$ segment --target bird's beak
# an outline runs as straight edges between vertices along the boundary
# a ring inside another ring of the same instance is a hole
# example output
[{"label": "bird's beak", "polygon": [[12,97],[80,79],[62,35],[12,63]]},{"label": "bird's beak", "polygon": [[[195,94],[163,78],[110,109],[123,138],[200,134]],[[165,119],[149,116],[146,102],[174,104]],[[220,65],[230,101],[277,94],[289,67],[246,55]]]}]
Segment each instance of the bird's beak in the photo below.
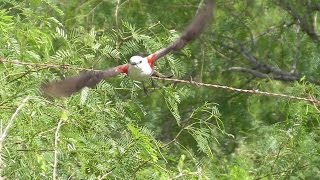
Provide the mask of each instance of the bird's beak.
[{"label": "bird's beak", "polygon": [[135,62],[130,62],[131,65],[137,65],[137,63]]}]

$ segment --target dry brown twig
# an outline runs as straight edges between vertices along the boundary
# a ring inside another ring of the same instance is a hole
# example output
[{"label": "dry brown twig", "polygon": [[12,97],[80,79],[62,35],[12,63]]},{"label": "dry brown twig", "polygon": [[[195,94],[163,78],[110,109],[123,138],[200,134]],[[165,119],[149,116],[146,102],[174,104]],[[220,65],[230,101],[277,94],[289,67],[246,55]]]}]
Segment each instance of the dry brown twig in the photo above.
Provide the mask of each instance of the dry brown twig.
[{"label": "dry brown twig", "polygon": [[268,96],[276,97],[280,97],[290,99],[303,101],[314,104],[319,105],[320,105],[320,101],[314,98],[307,98],[290,95],[283,94],[277,93],[267,92],[256,90],[240,89],[232,87],[221,85],[211,84],[195,82],[195,81],[184,80],[168,78],[154,77],[151,78],[156,79],[157,79],[179,83],[194,84],[198,86],[209,87],[213,88],[224,89],[241,93],[254,94]]},{"label": "dry brown twig", "polygon": [[[154,79],[162,80],[175,83],[181,83],[199,86],[212,88],[223,89],[236,92],[250,94],[262,95],[263,96],[278,97],[295,100],[302,101],[310,103],[314,105],[320,106],[320,101],[314,98],[299,97],[297,96],[282,94],[278,93],[266,92],[257,90],[241,89],[236,88],[222,85],[211,84],[198,82],[191,80],[184,80],[171,78],[157,77],[151,77]],[[102,70],[95,70],[91,69],[74,67],[70,65],[67,64],[63,65],[52,64],[36,63],[32,63],[22,62],[17,60],[11,61],[0,57],[0,62],[11,64],[29,66],[35,67],[39,67],[54,68],[71,70],[88,71],[94,71],[98,72]]]}]

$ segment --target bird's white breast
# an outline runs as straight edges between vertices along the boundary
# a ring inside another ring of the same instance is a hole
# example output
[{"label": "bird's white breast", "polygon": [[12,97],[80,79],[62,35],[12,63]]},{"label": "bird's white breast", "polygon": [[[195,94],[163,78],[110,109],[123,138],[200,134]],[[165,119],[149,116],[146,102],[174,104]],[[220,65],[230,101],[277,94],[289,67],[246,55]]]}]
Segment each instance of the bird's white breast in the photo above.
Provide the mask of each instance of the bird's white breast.
[{"label": "bird's white breast", "polygon": [[135,80],[142,81],[148,78],[153,74],[153,70],[148,63],[140,63],[142,64],[134,65],[129,65],[128,71],[128,75],[131,79]]}]

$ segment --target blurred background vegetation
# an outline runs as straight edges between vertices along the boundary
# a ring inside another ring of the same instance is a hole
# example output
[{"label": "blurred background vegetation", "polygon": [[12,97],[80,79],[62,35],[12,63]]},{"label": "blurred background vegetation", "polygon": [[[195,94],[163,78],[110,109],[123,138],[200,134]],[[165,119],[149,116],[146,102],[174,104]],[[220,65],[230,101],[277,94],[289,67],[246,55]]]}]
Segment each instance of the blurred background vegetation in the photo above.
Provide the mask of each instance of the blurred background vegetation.
[{"label": "blurred background vegetation", "polygon": [[[255,95],[156,80],[157,87],[152,87],[150,81],[146,82],[148,93],[144,92],[141,84],[122,76],[102,82],[95,89],[86,89],[70,98],[60,99],[49,99],[42,96],[38,88],[42,83],[80,73],[76,68],[103,69],[125,63],[132,55],[149,54],[168,44],[179,35],[188,24],[202,2],[195,0],[77,0],[30,0],[26,1],[0,0],[0,114],[1,126],[0,149],[1,160],[0,165],[1,177],[8,179],[214,179],[320,179],[320,150],[319,105],[282,98]],[[203,35],[180,52],[175,52],[157,63],[157,70],[165,74],[173,74],[175,78],[248,89],[285,94],[316,99],[320,95],[319,82],[320,63],[319,32],[319,20],[320,2],[316,0],[216,0],[215,18]]]}]

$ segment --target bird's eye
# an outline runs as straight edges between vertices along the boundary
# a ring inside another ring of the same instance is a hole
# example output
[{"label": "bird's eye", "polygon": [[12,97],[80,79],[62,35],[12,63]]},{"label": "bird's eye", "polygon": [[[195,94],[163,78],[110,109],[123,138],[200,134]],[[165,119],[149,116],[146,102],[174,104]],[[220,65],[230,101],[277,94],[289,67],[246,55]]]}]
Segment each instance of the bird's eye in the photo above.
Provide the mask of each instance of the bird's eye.
[{"label": "bird's eye", "polygon": [[142,60],[140,60],[140,63],[142,63]]}]

